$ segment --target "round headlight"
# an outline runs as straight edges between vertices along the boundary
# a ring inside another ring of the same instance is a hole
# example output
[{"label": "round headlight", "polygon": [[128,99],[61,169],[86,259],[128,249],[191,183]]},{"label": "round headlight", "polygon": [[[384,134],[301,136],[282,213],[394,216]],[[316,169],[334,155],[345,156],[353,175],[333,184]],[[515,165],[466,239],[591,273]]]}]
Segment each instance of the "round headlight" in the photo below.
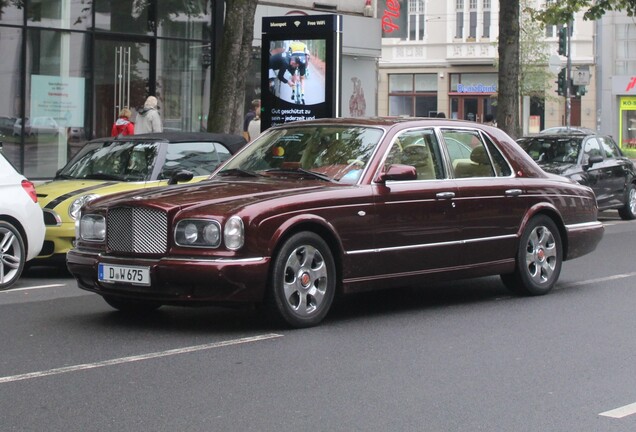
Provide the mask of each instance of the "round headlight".
[{"label": "round headlight", "polygon": [[233,250],[238,250],[243,246],[244,242],[244,228],[243,223],[241,218],[237,216],[232,216],[226,223],[224,229],[224,239],[225,245],[228,249]]},{"label": "round headlight", "polygon": [[198,237],[198,231],[197,226],[193,223],[189,223],[185,225],[183,229],[184,239],[186,243],[192,244],[196,242]]},{"label": "round headlight", "polygon": [[220,231],[218,225],[214,224],[209,224],[204,227],[203,232],[203,237],[206,244],[213,245],[217,245],[220,241]]},{"label": "round headlight", "polygon": [[77,198],[73,201],[69,207],[68,211],[69,215],[73,220],[77,220],[81,207],[86,203],[92,201],[100,196],[96,194],[87,194],[89,195],[84,195]]}]

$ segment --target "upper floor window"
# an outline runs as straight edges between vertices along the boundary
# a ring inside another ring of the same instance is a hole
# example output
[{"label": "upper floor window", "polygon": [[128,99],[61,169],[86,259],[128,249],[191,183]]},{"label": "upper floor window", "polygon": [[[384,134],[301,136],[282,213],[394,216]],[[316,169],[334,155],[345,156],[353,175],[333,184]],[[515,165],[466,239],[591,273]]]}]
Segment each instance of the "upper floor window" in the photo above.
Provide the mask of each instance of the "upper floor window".
[{"label": "upper floor window", "polygon": [[456,0],[456,32],[455,37],[460,39],[463,38],[463,32],[464,10],[464,0]]},{"label": "upper floor window", "polygon": [[490,36],[491,13],[491,0],[483,0],[482,8],[483,18],[483,24],[482,37],[487,38],[491,37]]},{"label": "upper floor window", "polygon": [[636,71],[636,45],[633,40],[636,40],[636,24],[631,23],[629,24],[620,24],[616,25],[615,41],[616,43],[616,56],[615,73],[618,75],[627,75],[632,74],[635,69]]},{"label": "upper floor window", "polygon": [[473,39],[477,38],[477,0],[469,0],[469,37]]},{"label": "upper floor window", "polygon": [[408,7],[408,36],[409,40],[423,40],[425,32],[425,9],[424,0],[409,0]]}]

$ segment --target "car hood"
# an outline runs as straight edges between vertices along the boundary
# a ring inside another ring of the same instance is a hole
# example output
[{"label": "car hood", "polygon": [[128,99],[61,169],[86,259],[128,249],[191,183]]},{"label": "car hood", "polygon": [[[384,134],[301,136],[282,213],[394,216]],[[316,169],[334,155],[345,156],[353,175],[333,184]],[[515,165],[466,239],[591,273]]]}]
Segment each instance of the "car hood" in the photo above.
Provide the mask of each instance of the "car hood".
[{"label": "car hood", "polygon": [[561,175],[566,175],[570,173],[575,170],[576,165],[570,163],[566,164],[560,163],[549,163],[547,164],[540,164],[541,168],[545,171],[551,173]]},{"label": "car hood", "polygon": [[231,212],[246,205],[278,199],[285,200],[286,197],[303,195],[303,199],[296,199],[295,201],[306,202],[308,193],[355,187],[349,184],[341,184],[315,180],[280,179],[276,178],[270,179],[244,179],[210,180],[197,183],[159,188],[142,192],[138,191],[122,194],[93,201],[89,206],[94,207],[107,205],[111,207],[120,206],[149,206],[156,207],[169,212],[175,210],[195,210],[213,205],[216,213]]},{"label": "car hood", "polygon": [[[41,207],[48,209],[54,209],[65,203],[67,207],[75,198],[89,194],[95,194],[101,196],[118,192],[148,187],[148,182],[128,182],[114,181],[92,180],[54,180],[36,186],[37,196]],[[149,182],[154,186],[159,182]]]}]

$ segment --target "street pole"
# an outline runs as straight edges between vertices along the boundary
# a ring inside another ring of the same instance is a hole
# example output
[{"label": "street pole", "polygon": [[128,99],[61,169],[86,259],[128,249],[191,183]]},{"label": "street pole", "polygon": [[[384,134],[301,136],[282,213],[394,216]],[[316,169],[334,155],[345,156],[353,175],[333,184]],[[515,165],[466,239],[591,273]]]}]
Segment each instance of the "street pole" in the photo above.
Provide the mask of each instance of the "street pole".
[{"label": "street pole", "polygon": [[571,94],[572,70],[571,49],[571,39],[572,21],[570,20],[567,24],[567,54],[566,77],[566,88],[565,95],[566,99],[565,112],[566,127],[570,129],[571,123]]}]

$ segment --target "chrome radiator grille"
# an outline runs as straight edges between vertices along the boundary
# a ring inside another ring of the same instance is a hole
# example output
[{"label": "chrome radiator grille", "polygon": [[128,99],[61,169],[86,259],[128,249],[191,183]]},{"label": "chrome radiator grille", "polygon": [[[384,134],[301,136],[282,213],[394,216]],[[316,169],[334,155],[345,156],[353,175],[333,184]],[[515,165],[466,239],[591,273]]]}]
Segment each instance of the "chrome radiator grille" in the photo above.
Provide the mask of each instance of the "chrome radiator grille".
[{"label": "chrome radiator grille", "polygon": [[167,249],[167,242],[168,236],[167,229],[167,216],[165,212],[153,209],[133,207],[112,208],[107,215],[107,244],[111,251],[156,254],[165,253]]}]

